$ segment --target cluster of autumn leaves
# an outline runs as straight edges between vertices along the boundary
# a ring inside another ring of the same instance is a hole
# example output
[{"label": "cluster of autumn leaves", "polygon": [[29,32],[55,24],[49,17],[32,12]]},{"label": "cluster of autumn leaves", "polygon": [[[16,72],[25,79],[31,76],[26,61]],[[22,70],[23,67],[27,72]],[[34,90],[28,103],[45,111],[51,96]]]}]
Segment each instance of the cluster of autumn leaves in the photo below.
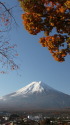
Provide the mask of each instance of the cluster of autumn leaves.
[{"label": "cluster of autumn leaves", "polygon": [[[40,32],[43,31],[44,31],[44,37],[40,38],[40,41],[39,41],[42,45],[43,47],[47,47],[50,52],[54,58],[56,60],[60,62],[66,61],[65,60],[65,58],[67,54],[70,54],[70,0],[18,0],[20,3],[21,7],[22,7],[24,12],[26,13],[22,14],[23,23],[25,27],[26,31],[27,29],[29,33],[35,35]],[[53,36],[52,34],[53,32]]]}]

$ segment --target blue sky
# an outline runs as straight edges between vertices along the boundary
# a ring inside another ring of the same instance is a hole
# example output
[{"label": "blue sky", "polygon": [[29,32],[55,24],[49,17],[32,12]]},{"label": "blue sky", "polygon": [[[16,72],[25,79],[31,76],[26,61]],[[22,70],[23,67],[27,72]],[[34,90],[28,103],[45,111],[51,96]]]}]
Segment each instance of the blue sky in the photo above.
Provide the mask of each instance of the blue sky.
[{"label": "blue sky", "polygon": [[[25,86],[34,81],[42,81],[52,87],[58,90],[68,94],[70,95],[70,56],[68,56],[66,57],[66,61],[62,63],[55,61],[47,49],[48,48],[43,48],[39,43],[38,41],[41,36],[43,36],[43,33],[39,33],[38,35],[34,35],[34,36],[29,34],[24,28],[21,17],[22,11],[18,4],[17,0],[10,0],[12,1],[7,0],[6,1],[7,6],[11,7],[17,5],[12,11],[13,16],[15,17],[16,21],[18,24],[18,26],[17,27],[14,23],[12,26],[12,27],[11,31],[6,34],[7,37],[9,37],[11,43],[15,43],[17,44],[17,48],[16,48],[19,55],[16,60],[17,63],[20,67],[21,68],[15,71],[10,71],[8,68],[7,72],[9,73],[2,75],[1,73],[0,76],[0,96],[2,96],[8,94],[17,90]],[[1,1],[5,1],[6,0],[1,0]],[[0,65],[1,67],[1,63]]]}]

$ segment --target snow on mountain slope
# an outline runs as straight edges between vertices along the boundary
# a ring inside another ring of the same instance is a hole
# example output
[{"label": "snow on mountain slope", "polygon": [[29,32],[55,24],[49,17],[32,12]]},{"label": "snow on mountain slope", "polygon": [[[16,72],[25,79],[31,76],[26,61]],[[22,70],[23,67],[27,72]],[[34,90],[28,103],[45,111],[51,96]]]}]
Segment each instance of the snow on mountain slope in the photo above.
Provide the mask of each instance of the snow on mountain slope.
[{"label": "snow on mountain slope", "polygon": [[65,94],[52,88],[40,81],[41,82],[33,82],[17,91],[13,93],[7,95],[0,98],[0,107],[3,108],[7,108],[11,109],[9,108],[13,109],[15,109],[13,108],[21,110],[24,109],[41,109],[56,108],[65,108],[70,107],[70,95]]},{"label": "snow on mountain slope", "polygon": [[8,97],[14,97],[22,95],[21,96],[23,95],[23,97],[26,97],[32,94],[32,95],[36,93],[37,94],[44,94],[44,93],[48,94],[49,91],[49,93],[53,91],[54,92],[58,92],[56,90],[50,87],[44,83],[40,81],[38,82],[33,82],[26,86],[13,93],[9,94],[3,97],[0,98],[5,100],[5,97],[7,98]]},{"label": "snow on mountain slope", "polygon": [[37,93],[43,93],[44,91],[48,92],[46,91],[54,90],[52,88],[40,81],[38,82],[33,82],[28,85],[24,87],[19,90],[13,95],[11,96],[16,96],[22,94],[23,95],[27,95],[32,94],[36,92]]}]

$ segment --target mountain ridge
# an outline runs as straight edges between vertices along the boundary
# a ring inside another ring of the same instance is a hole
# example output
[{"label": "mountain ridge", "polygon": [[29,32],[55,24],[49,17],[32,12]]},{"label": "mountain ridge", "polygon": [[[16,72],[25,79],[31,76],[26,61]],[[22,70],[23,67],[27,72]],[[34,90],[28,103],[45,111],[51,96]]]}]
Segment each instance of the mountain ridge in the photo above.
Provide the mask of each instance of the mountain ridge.
[{"label": "mountain ridge", "polygon": [[37,110],[41,109],[39,110],[44,109],[42,110],[49,109],[57,108],[55,109],[62,108],[60,109],[70,107],[70,95],[68,95],[55,89],[40,81],[38,82],[33,82],[26,86],[13,93],[7,95],[2,97],[0,100],[0,107],[2,107],[6,109],[8,108],[15,109],[13,108],[18,109],[19,107],[20,111],[22,108],[23,110],[26,109],[26,110],[29,109],[33,109],[31,110],[35,109]]}]

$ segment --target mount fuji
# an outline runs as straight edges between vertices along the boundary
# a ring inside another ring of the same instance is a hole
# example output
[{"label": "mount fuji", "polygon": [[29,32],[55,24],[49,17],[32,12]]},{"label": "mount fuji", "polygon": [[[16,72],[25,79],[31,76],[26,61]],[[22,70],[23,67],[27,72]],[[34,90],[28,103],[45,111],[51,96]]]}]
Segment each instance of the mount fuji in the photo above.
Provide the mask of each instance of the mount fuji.
[{"label": "mount fuji", "polygon": [[33,82],[26,86],[13,93],[6,95],[2,97],[0,97],[0,110],[17,110],[15,111],[28,110],[26,111],[31,110],[40,110],[55,109],[59,109],[70,108],[70,95],[68,95],[56,90],[51,87],[40,81],[41,82]]}]

